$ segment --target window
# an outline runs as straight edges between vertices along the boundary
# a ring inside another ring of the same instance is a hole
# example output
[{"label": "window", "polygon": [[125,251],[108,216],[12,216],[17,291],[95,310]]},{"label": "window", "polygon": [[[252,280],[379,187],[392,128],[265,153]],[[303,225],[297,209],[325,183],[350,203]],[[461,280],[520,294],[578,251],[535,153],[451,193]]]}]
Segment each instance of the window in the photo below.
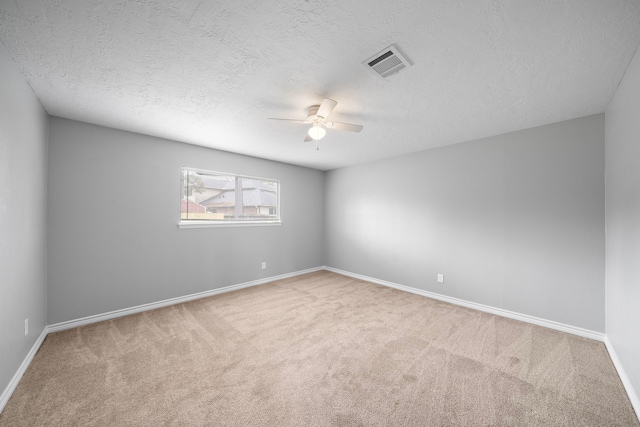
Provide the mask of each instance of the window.
[{"label": "window", "polygon": [[243,225],[280,224],[279,184],[277,180],[186,168],[182,168],[180,211],[181,215],[180,226]]}]

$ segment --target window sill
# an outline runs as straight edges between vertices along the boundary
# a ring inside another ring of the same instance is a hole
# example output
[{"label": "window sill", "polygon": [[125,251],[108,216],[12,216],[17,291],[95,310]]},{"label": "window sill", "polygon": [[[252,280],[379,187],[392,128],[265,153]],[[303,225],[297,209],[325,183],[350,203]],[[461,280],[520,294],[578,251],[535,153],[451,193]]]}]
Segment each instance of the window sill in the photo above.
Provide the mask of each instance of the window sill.
[{"label": "window sill", "polygon": [[179,228],[206,228],[229,227],[240,227],[263,226],[278,226],[282,225],[282,220],[266,221],[229,221],[221,222],[207,221],[197,220],[193,221],[185,220],[179,222],[178,225]]}]

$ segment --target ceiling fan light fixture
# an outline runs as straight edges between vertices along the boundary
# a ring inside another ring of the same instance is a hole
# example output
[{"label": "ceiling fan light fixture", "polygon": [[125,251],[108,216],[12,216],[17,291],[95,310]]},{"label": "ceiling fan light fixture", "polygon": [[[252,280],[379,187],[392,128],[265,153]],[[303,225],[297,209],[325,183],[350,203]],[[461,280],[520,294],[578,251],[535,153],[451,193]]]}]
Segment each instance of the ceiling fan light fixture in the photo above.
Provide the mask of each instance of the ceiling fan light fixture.
[{"label": "ceiling fan light fixture", "polygon": [[322,128],[320,124],[315,124],[309,129],[308,134],[312,139],[317,140],[322,139],[326,134],[326,129]]},{"label": "ceiling fan light fixture", "polygon": [[313,105],[308,108],[308,114],[306,120],[277,118],[270,118],[270,120],[275,120],[293,122],[306,125],[313,125],[308,131],[306,136],[303,142],[308,142],[313,140],[317,141],[323,138],[326,134],[326,128],[334,129],[343,131],[360,132],[364,126],[348,123],[334,122],[328,120],[330,114],[337,105],[337,102],[331,99],[326,98],[318,105]]}]

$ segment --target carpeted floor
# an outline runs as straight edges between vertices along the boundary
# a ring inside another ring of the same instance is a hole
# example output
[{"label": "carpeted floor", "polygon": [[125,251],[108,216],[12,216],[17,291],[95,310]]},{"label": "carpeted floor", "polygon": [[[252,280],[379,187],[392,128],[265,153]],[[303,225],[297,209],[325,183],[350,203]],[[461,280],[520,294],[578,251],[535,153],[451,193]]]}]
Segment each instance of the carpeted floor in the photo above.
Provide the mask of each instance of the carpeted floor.
[{"label": "carpeted floor", "polygon": [[326,270],[217,296],[51,334],[46,339],[0,417],[0,426],[495,426],[640,426],[604,345],[602,343],[356,280]]}]

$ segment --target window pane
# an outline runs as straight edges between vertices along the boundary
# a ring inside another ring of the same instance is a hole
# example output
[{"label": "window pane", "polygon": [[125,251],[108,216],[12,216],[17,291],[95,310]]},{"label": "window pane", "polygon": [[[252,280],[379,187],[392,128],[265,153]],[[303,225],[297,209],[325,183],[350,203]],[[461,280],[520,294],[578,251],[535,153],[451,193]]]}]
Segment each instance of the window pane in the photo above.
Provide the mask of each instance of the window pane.
[{"label": "window pane", "polygon": [[278,181],[261,178],[238,176],[216,172],[201,171],[183,168],[182,175],[181,220],[227,221],[270,221],[279,220],[278,196],[279,186]]},{"label": "window pane", "polygon": [[237,179],[240,182],[242,198],[237,201],[242,204],[242,216],[247,219],[271,219],[276,218],[277,206],[277,183],[260,179],[243,177]]}]

